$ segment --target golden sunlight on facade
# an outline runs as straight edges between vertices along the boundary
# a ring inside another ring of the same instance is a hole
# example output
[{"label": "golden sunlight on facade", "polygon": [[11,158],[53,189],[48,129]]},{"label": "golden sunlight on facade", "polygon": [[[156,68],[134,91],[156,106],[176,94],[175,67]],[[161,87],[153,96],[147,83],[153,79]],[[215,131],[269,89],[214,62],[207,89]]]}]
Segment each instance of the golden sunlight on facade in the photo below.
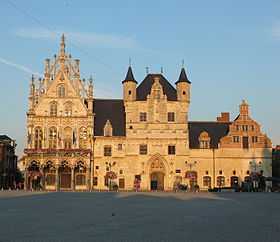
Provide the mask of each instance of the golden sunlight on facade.
[{"label": "golden sunlight on facade", "polygon": [[238,116],[231,122],[229,113],[224,113],[214,121],[205,122],[188,120],[191,84],[183,67],[174,87],[162,74],[148,74],[140,84],[135,79],[130,65],[126,77],[122,82],[123,88],[123,99],[96,99],[93,95],[93,84],[91,79],[87,82],[80,78],[80,62],[65,52],[65,39],[62,35],[59,53],[53,60],[46,59],[44,78],[36,86],[33,77],[30,85],[29,106],[27,114],[27,134],[28,140],[23,159],[25,170],[25,188],[30,189],[38,186],[47,190],[107,190],[112,187],[121,190],[172,190],[178,184],[184,184],[192,187],[197,185],[202,189],[217,187],[231,187],[235,184],[240,184],[254,173],[261,173],[265,176],[272,177],[272,156],[271,141],[261,130],[260,124],[253,119],[246,101],[242,101],[239,107],[240,111]]}]

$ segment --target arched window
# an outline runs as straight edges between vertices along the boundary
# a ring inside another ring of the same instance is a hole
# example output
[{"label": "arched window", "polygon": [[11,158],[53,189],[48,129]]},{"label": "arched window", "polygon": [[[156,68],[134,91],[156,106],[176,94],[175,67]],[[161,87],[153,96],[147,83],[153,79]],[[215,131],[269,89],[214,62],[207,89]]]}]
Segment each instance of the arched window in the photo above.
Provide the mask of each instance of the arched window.
[{"label": "arched window", "polygon": [[224,187],[225,185],[225,177],[223,176],[218,176],[217,179],[217,186],[220,187]]},{"label": "arched window", "polygon": [[239,185],[239,178],[236,176],[231,176],[231,187],[235,187]]},{"label": "arched window", "polygon": [[51,127],[49,130],[49,148],[52,149],[56,149],[57,145],[57,131],[56,127]]},{"label": "arched window", "polygon": [[33,148],[37,149],[41,149],[42,147],[43,133],[41,127],[36,127],[35,130],[35,138],[34,142],[35,140],[34,145],[35,147]]},{"label": "arched window", "polygon": [[50,116],[57,116],[57,103],[54,101],[50,103]]},{"label": "arched window", "polygon": [[203,179],[203,186],[206,187],[210,188],[211,186],[211,177],[209,176],[204,176]]},{"label": "arched window", "polygon": [[72,102],[68,101],[70,102],[66,102],[65,105],[64,109],[65,107],[65,116],[72,116]]},{"label": "arched window", "polygon": [[87,129],[85,127],[81,127],[79,133],[79,145],[80,149],[86,149],[87,147]]},{"label": "arched window", "polygon": [[72,145],[72,129],[70,127],[66,127],[64,130],[64,148],[67,149],[71,149]]},{"label": "arched window", "polygon": [[59,84],[57,88],[58,96],[59,97],[65,97],[66,93],[64,84]]},{"label": "arched window", "polygon": [[201,150],[202,149],[209,149],[210,147],[210,138],[207,132],[205,131],[204,131],[200,134],[199,138],[199,142]]}]

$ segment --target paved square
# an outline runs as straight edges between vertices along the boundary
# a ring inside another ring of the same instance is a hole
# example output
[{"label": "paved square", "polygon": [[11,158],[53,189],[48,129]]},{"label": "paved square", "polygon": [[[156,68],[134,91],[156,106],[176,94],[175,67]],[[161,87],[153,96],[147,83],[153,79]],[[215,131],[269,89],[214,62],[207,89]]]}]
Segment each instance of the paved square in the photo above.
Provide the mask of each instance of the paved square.
[{"label": "paved square", "polygon": [[48,193],[14,192],[0,192],[0,241],[235,241],[280,241],[280,194],[272,193],[221,193],[217,194],[211,193],[126,193],[74,193],[70,192]]}]

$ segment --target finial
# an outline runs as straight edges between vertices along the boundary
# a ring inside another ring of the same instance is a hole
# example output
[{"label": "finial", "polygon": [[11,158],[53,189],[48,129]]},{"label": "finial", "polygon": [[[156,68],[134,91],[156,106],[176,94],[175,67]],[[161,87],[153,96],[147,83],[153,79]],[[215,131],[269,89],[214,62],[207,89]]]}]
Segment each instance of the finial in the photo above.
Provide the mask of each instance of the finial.
[{"label": "finial", "polygon": [[65,37],[63,32],[61,39],[60,48],[60,56],[64,56],[65,54]]},{"label": "finial", "polygon": [[34,84],[34,75],[32,73],[31,79],[31,83]]},{"label": "finial", "polygon": [[162,75],[163,73],[163,67],[161,67],[161,71],[160,71]]},{"label": "finial", "polygon": [[182,59],[182,68],[184,68],[184,59]]},{"label": "finial", "polygon": [[131,57],[129,57],[129,65],[131,68]]},{"label": "finial", "polygon": [[147,65],[146,70],[146,74],[149,74],[149,67]]},{"label": "finial", "polygon": [[93,82],[93,78],[92,75],[90,75],[89,80],[90,84],[94,83]]}]

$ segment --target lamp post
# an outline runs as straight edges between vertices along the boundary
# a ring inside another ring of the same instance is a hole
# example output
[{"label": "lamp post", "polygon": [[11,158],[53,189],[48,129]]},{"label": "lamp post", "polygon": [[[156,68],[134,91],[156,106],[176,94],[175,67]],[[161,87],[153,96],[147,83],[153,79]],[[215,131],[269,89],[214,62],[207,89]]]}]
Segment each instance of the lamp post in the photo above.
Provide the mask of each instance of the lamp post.
[{"label": "lamp post", "polygon": [[106,166],[108,173],[109,171],[109,177],[108,175],[109,183],[109,191],[111,191],[111,177],[112,173],[111,175],[112,167],[116,165],[116,162],[107,162],[105,163],[107,167]]},{"label": "lamp post", "polygon": [[189,170],[192,171],[192,167],[194,167],[197,163],[197,161],[192,162],[194,163],[186,161],[185,162],[186,166],[189,167]]}]

